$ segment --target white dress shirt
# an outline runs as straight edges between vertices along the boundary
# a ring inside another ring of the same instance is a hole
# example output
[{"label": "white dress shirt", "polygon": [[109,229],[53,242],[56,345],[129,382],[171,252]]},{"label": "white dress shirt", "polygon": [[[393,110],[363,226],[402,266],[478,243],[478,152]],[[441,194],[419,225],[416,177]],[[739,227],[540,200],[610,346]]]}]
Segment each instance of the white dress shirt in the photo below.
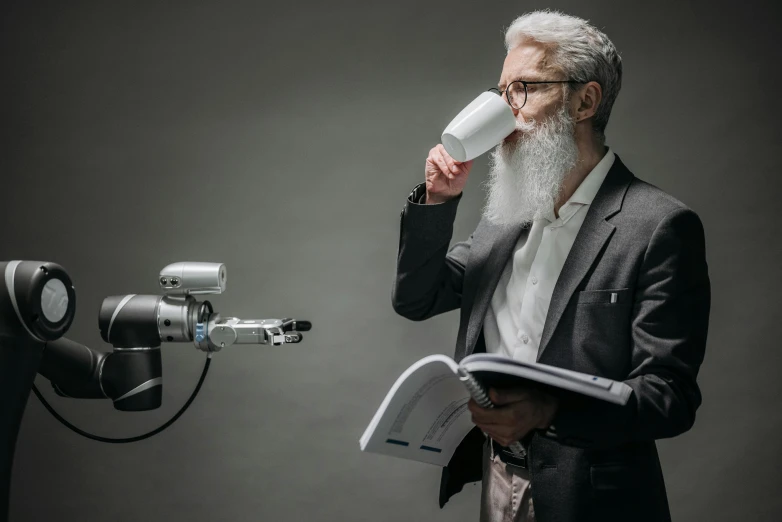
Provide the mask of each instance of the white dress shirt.
[{"label": "white dress shirt", "polygon": [[534,221],[527,235],[522,234],[502,274],[484,319],[484,335],[487,352],[508,356],[518,360],[532,362],[536,361],[545,322],[554,288],[566,259],[585,218],[589,207],[615,160],[615,154],[609,149],[603,158],[585,178],[567,202],[561,207],[557,219],[552,209],[548,216]]}]

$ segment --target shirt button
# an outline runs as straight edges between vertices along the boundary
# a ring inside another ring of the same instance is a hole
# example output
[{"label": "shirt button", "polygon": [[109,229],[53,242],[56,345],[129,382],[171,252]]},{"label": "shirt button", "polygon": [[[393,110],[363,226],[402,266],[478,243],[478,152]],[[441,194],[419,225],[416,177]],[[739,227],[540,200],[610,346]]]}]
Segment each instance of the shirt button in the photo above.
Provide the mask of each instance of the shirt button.
[{"label": "shirt button", "polygon": [[535,276],[532,276],[531,281],[533,285],[537,284],[538,280]]},{"label": "shirt button", "polygon": [[521,338],[522,342],[525,344],[527,344],[529,342],[529,338],[527,334],[523,334]]}]

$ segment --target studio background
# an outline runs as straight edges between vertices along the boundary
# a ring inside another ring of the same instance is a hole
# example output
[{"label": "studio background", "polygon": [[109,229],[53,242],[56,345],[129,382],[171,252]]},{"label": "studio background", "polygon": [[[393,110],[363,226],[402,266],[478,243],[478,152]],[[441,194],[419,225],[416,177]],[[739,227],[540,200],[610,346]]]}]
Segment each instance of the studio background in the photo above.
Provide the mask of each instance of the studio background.
[{"label": "studio background", "polygon": [[[187,260],[227,263],[228,292],[211,300],[222,314],[248,318],[294,317],[314,322],[301,344],[284,347],[237,346],[217,354],[199,397],[178,423],[154,438],[126,446],[87,441],[63,427],[31,396],[19,436],[11,492],[11,521],[28,521],[401,520],[474,521],[478,516],[479,486],[471,485],[440,510],[437,505],[440,468],[359,452],[358,439],[394,380],[413,362],[430,353],[452,353],[459,319],[456,311],[418,324],[395,315],[391,304],[400,211],[411,188],[423,179],[424,160],[446,124],[468,101],[497,82],[504,58],[503,29],[522,12],[551,6],[588,19],[610,36],[624,60],[624,82],[607,130],[608,142],[637,176],[668,191],[698,212],[705,224],[713,297],[708,349],[699,379],[705,399],[690,433],[658,443],[674,521],[782,520],[779,384],[779,261],[777,143],[779,70],[778,17],[771,7],[753,3],[580,1],[524,2],[441,1],[309,2],[2,2],[2,119],[0,259],[50,260],[64,266],[77,286],[77,317],[67,337],[104,350],[97,326],[98,308],[106,295],[157,292],[157,273],[168,263]],[[73,401],[55,397],[47,380],[36,381],[56,408],[79,427],[106,436],[131,436],[156,427],[180,408],[195,385],[205,357],[190,344],[164,344],[164,405],[158,411],[132,414],[114,411],[109,401]],[[455,224],[454,241],[465,239],[479,220],[487,165],[485,156],[474,166]]]}]

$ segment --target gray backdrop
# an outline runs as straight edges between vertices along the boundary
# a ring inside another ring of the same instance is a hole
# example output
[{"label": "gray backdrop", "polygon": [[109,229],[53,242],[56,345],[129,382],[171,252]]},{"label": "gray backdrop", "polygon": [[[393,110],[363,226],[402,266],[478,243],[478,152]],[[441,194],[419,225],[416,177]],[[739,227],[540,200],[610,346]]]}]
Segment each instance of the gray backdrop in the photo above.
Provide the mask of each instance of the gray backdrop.
[{"label": "gray backdrop", "polygon": [[[2,224],[0,259],[45,259],[63,264],[75,282],[79,307],[69,338],[102,348],[96,314],[105,295],[157,292],[156,274],[167,263],[183,260],[219,261],[228,264],[228,292],[212,300],[222,313],[249,318],[292,316],[312,320],[314,327],[302,344],[284,348],[238,347],[218,353],[200,396],[175,426],[148,441],[120,446],[90,442],[61,427],[32,396],[20,433],[11,495],[11,520],[123,521],[302,520],[477,520],[479,486],[470,486],[442,510],[437,507],[439,468],[359,452],[358,439],[393,381],[409,364],[429,353],[451,353],[459,318],[455,312],[418,324],[397,317],[390,306],[400,211],[410,188],[422,179],[424,160],[446,123],[474,96],[497,82],[504,57],[503,30],[515,16],[536,7],[554,7],[590,19],[612,38],[625,59],[624,85],[608,128],[609,143],[636,175],[672,193],[696,210],[704,220],[714,299],[708,351],[700,379],[705,399],[694,428],[684,436],[659,442],[674,519],[681,521],[778,520],[782,518],[779,383],[778,315],[780,238],[773,224],[778,217],[778,164],[771,151],[778,123],[779,51],[776,14],[764,5],[658,1],[641,8],[633,2],[465,2],[450,1],[312,2],[187,2],[3,2],[2,12]],[[54,396],[44,378],[37,381],[57,408],[80,427],[107,436],[132,436],[159,425],[182,405],[195,384],[205,357],[190,344],[164,345],[164,407],[152,413],[117,413],[108,401],[74,402]],[[486,168],[485,157],[475,167],[458,214],[454,240],[465,239],[479,219]]]}]

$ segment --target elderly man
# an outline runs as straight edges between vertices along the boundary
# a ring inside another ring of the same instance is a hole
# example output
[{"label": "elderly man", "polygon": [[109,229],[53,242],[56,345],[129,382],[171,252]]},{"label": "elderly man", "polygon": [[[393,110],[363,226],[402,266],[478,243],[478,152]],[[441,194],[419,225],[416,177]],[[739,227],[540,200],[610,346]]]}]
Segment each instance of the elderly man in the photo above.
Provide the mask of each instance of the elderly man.
[{"label": "elderly man", "polygon": [[[527,387],[490,391],[497,409],[485,410],[470,402],[475,429],[467,436],[442,474],[440,506],[467,482],[482,480],[481,521],[658,521],[671,519],[655,440],[678,435],[691,428],[702,397],[695,379],[705,351],[711,297],[703,228],[698,216],[675,198],[636,178],[605,143],[604,131],[621,85],[622,59],[607,36],[582,19],[549,11],[529,13],[515,20],[506,33],[507,54],[497,88],[517,117],[517,130],[493,151],[484,216],[469,239],[450,248],[454,216],[472,164],[455,162],[439,144],[430,151],[425,168],[425,180],[412,191],[403,211],[393,306],[397,313],[416,321],[459,308],[460,320],[455,359],[480,350],[622,380],[632,388],[631,400],[623,406]],[[505,447],[517,440],[527,449],[523,457],[512,454]]]}]

